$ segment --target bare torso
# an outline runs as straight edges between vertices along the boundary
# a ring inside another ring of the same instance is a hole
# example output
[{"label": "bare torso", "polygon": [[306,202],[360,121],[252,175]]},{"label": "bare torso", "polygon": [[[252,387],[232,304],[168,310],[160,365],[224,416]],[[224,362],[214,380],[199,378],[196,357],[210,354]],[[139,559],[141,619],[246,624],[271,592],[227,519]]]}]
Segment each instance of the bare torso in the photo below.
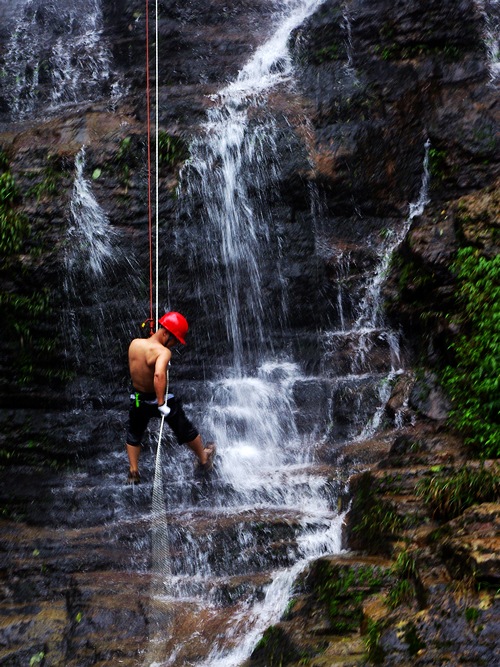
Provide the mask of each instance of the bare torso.
[{"label": "bare torso", "polygon": [[128,353],[129,361],[129,368],[133,386],[137,391],[144,392],[156,392],[158,397],[158,392],[163,397],[165,391],[166,379],[167,368],[171,357],[171,353],[169,349],[164,347],[154,336],[148,339],[134,339],[130,344]]}]

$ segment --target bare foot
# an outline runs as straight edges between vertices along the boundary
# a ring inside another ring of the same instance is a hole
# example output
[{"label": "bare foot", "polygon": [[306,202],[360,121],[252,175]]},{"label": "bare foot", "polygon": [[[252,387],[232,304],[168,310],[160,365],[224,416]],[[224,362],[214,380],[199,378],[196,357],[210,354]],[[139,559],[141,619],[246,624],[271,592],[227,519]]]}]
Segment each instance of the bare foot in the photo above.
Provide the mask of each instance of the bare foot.
[{"label": "bare foot", "polygon": [[213,462],[215,455],[216,451],[216,447],[215,443],[207,443],[207,445],[204,449],[202,454],[204,454],[200,460],[200,468],[205,472],[212,470],[213,466]]}]

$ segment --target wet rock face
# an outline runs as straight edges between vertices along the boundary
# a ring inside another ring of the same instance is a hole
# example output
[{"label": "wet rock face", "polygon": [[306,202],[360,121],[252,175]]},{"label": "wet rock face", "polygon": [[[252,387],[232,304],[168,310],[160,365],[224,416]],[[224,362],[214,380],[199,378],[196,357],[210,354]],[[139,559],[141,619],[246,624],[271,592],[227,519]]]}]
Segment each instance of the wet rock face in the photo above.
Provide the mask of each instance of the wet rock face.
[{"label": "wet rock face", "polygon": [[[417,12],[407,3],[341,3],[329,0],[292,35],[291,47],[297,66],[297,84],[293,93],[276,92],[266,104],[275,111],[280,130],[277,147],[280,168],[271,209],[286,258],[281,279],[272,268],[263,278],[265,292],[278,299],[280,279],[288,284],[288,332],[273,332],[281,346],[308,346],[307,338],[319,328],[338,326],[340,262],[328,249],[339,248],[350,263],[341,278],[350,288],[344,292],[344,309],[350,320],[355,317],[357,287],[361,289],[367,272],[376,263],[381,241],[400,226],[419,193],[426,139],[430,139],[431,195],[439,201],[412,226],[411,251],[416,261],[430,265],[441,297],[452,278],[446,269],[457,243],[454,216],[440,217],[443,196],[449,203],[487,186],[499,169],[494,130],[497,100],[489,76],[484,41],[484,18],[473,2],[449,3],[429,2]],[[75,106],[53,107],[46,121],[47,108],[29,121],[13,115],[5,86],[0,91],[5,109],[2,141],[15,179],[24,196],[20,207],[28,213],[33,233],[42,236],[45,261],[24,259],[30,284],[44,282],[52,293],[53,319],[64,309],[60,277],[65,272],[64,251],[75,159],[82,145],[86,144],[86,171],[95,195],[111,223],[122,232],[123,259],[107,277],[109,306],[103,310],[102,329],[110,329],[125,300],[131,305],[138,326],[147,313],[143,272],[148,263],[145,113],[145,14],[142,2],[102,2],[98,20],[104,58],[111,64],[106,84]],[[224,3],[165,2],[160,6],[160,123],[166,134],[189,143],[213,102],[209,98],[234,77],[269,32],[275,9],[273,3]],[[175,190],[185,153],[180,152],[160,168],[161,231],[171,240],[160,253],[161,273],[167,275],[171,297],[197,325],[185,357],[189,377],[196,373],[197,354],[225,356],[223,344],[215,350],[212,341],[224,338],[224,323],[214,321],[204,307],[215,298],[208,283],[193,289],[193,264],[208,271],[192,247],[204,201],[196,201],[187,220],[180,214]],[[138,329],[128,323],[122,324],[117,343],[104,352],[114,372],[125,373],[119,350]],[[19,11],[41,13],[34,23],[49,36],[51,8],[34,3],[31,9],[24,5]],[[405,294],[394,284],[389,295],[406,320],[411,318],[403,299],[414,300],[414,293]],[[310,214],[311,184],[319,206],[315,215]],[[8,289],[26,291],[22,275]],[[7,62],[9,33],[4,33],[2,57]],[[348,351],[337,360],[339,368],[350,366]],[[48,77],[41,82],[40,99],[47,97]],[[67,13],[75,6],[69,1],[61,5]],[[6,20],[15,21],[3,2]],[[214,332],[208,348],[206,330]],[[136,262],[131,279],[129,258]],[[96,368],[102,363],[91,353]],[[117,85],[111,101],[109,88]]]}]

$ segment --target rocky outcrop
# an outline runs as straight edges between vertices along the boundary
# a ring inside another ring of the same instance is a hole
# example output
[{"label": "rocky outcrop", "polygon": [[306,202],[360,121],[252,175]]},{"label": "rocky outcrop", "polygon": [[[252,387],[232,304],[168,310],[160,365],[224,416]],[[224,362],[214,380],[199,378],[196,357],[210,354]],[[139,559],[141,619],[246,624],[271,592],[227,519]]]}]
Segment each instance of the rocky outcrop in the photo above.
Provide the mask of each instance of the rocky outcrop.
[{"label": "rocky outcrop", "polygon": [[284,665],[296,666],[305,659],[314,667],[336,664],[352,667],[371,664],[393,665],[449,663],[459,665],[469,662],[487,665],[495,663],[499,651],[498,632],[499,603],[497,592],[499,513],[498,463],[489,466],[497,479],[496,501],[468,507],[456,520],[436,520],[419,493],[420,481],[435,475],[441,470],[461,470],[467,455],[460,442],[429,424],[415,427],[397,435],[386,433],[385,455],[378,447],[378,463],[372,462],[373,443],[358,443],[354,449],[358,465],[365,461],[365,469],[351,480],[353,499],[346,532],[347,544],[352,548],[345,555],[320,559],[313,563],[297,584],[287,613],[264,636],[246,665],[269,665],[278,660]]}]

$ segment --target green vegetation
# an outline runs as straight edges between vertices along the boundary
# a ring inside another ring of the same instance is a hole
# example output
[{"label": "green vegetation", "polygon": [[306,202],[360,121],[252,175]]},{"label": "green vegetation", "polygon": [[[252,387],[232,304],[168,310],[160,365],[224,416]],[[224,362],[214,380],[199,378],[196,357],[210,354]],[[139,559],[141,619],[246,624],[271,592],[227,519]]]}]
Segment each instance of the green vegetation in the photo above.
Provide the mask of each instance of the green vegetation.
[{"label": "green vegetation", "polygon": [[443,385],[454,404],[450,417],[451,423],[465,435],[467,444],[471,445],[480,457],[500,458],[500,255],[486,257],[474,248],[467,247],[460,250],[453,268],[457,271],[457,299],[460,310],[456,320],[462,333],[450,348],[454,355],[454,363],[447,366],[443,373]]},{"label": "green vegetation", "polygon": [[380,568],[367,565],[342,567],[331,565],[327,561],[318,563],[317,572],[318,582],[315,587],[316,598],[325,605],[333,631],[338,634],[343,634],[355,632],[359,629],[362,618],[362,602],[369,596],[380,591],[387,579],[386,572]]},{"label": "green vegetation", "polygon": [[382,647],[380,642],[383,628],[381,623],[368,618],[367,623],[366,632],[364,636],[364,641],[367,653],[368,660],[375,664],[383,664],[385,657],[385,652]]},{"label": "green vegetation", "polygon": [[36,173],[27,174],[33,178],[38,178],[38,182],[29,188],[26,192],[26,197],[34,196],[39,200],[46,196],[49,197],[56,196],[59,192],[61,188],[61,180],[65,175],[65,171],[61,167],[58,156],[49,155],[47,157],[47,162],[40,175]]},{"label": "green vegetation", "polygon": [[[130,185],[131,166],[135,166],[136,158],[132,149],[132,137],[128,136],[121,140],[117,151],[113,159],[118,167],[120,173],[119,174],[124,186],[126,194]],[[93,173],[93,179],[96,180],[101,176],[102,172],[101,168],[96,168]]]},{"label": "green vegetation", "polygon": [[186,159],[188,155],[188,150],[183,138],[173,136],[164,131],[160,131],[158,134],[158,158],[160,167],[172,167]]},{"label": "green vegetation", "polygon": [[311,59],[315,64],[318,64],[326,62],[341,60],[346,60],[347,58],[344,45],[337,43],[333,43],[329,45],[317,50],[313,55]]},{"label": "green vegetation", "polygon": [[465,611],[465,617],[468,622],[472,624],[475,624],[478,620],[479,619],[481,614],[480,610],[474,607],[468,607]]},{"label": "green vegetation", "polygon": [[433,517],[446,521],[458,516],[466,509],[474,504],[497,501],[500,494],[500,469],[497,464],[490,469],[481,466],[477,468],[463,468],[451,474],[445,471],[439,471],[431,477],[424,478],[418,485],[416,491],[417,495],[422,498],[431,511]]},{"label": "green vegetation", "polygon": [[0,169],[3,173],[0,173],[0,252],[3,256],[13,254],[19,252],[28,233],[29,229],[27,223],[26,218],[18,212],[17,207],[20,198],[20,194],[17,187],[13,176],[6,162],[6,156],[0,150]]},{"label": "green vegetation", "polygon": [[405,526],[406,520],[398,514],[390,503],[383,500],[379,497],[377,487],[374,479],[370,473],[365,473],[360,479],[353,502],[351,510],[351,519],[354,526],[352,532],[357,539],[362,540],[363,545],[373,553],[387,548],[387,539],[397,535]]},{"label": "green vegetation", "polygon": [[421,639],[418,634],[417,630],[414,624],[410,622],[406,625],[403,637],[408,646],[408,651],[411,657],[412,656],[416,655],[421,649],[425,648],[425,643]]},{"label": "green vegetation", "polygon": [[416,582],[418,578],[418,574],[415,557],[413,553],[405,549],[399,552],[395,562],[391,568],[391,574],[396,578],[396,582],[390,589],[387,596],[387,602],[389,607],[393,609],[402,604],[408,604],[414,599],[416,592]]},{"label": "green vegetation", "polygon": [[2,324],[7,332],[5,338],[12,338],[16,348],[16,362],[13,368],[11,380],[22,386],[27,386],[36,379],[43,381],[64,381],[70,378],[69,372],[60,368],[53,355],[57,352],[57,341],[55,335],[43,335],[39,324],[40,320],[50,321],[52,312],[50,301],[50,293],[47,289],[33,291],[30,295],[0,291],[0,312],[2,316]]},{"label": "green vegetation", "polygon": [[56,341],[52,332],[44,335],[39,320],[50,322],[52,312],[49,289],[32,287],[39,283],[32,274],[30,261],[21,261],[20,255],[23,251],[23,258],[37,256],[41,248],[34,243],[31,248],[27,243],[31,229],[26,218],[19,210],[22,200],[19,189],[11,172],[7,156],[0,149],[0,251],[3,257],[3,272],[8,279],[2,282],[9,287],[0,290],[0,311],[1,329],[4,346],[10,349],[15,360],[9,382],[24,387],[37,378],[42,381],[66,379],[66,372],[60,370],[60,363],[55,359]]},{"label": "green vegetation", "polygon": [[252,664],[263,665],[267,667],[280,667],[289,663],[301,661],[301,664],[305,664],[304,657],[291,643],[286,634],[279,626],[273,625],[266,630],[252,653]]},{"label": "green vegetation", "polygon": [[445,178],[447,168],[446,161],[446,151],[435,148],[429,148],[429,171],[432,177],[432,182],[442,182]]},{"label": "green vegetation", "polygon": [[29,667],[34,667],[42,664],[44,660],[46,654],[42,651],[37,653],[32,656],[29,663]]},{"label": "green vegetation", "polygon": [[463,51],[457,46],[453,44],[444,44],[432,45],[427,43],[405,44],[401,44],[395,41],[389,42],[383,39],[383,43],[375,46],[374,51],[378,55],[384,60],[410,60],[423,57],[437,56],[451,62],[457,61],[463,56]]}]

